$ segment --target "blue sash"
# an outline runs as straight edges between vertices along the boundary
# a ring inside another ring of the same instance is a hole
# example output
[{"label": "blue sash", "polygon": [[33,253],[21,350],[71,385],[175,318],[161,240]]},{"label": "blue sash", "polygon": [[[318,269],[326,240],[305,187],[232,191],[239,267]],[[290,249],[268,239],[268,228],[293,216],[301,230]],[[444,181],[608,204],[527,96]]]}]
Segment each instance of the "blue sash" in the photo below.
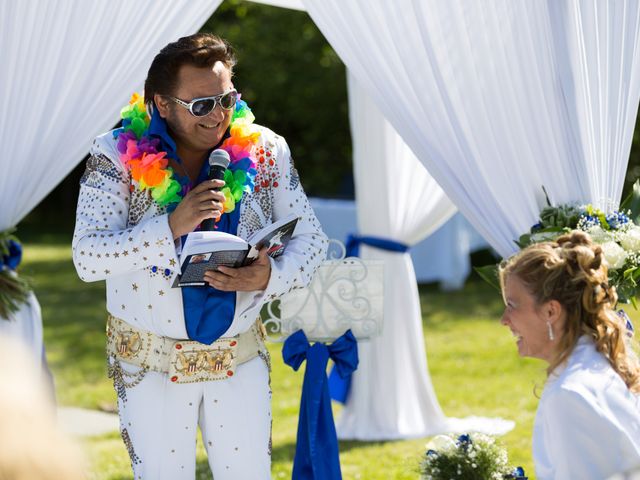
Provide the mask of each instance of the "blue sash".
[{"label": "blue sash", "polygon": [[360,236],[352,234],[349,234],[346,244],[346,257],[350,256],[355,257],[359,256],[359,250],[360,244],[364,244],[384,250],[402,253],[408,251],[409,246],[405,244],[384,238],[371,236]]}]

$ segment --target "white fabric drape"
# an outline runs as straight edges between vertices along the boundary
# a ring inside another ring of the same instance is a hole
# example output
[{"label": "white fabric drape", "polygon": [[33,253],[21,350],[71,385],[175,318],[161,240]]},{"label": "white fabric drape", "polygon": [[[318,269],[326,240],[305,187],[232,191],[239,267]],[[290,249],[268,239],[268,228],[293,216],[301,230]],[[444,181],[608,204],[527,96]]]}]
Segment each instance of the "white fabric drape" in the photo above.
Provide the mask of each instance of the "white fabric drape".
[{"label": "white fabric drape", "polygon": [[[380,259],[384,261],[384,324],[381,336],[359,344],[360,363],[352,378],[351,392],[337,424],[339,438],[369,440],[423,436],[445,430],[445,419],[437,400],[428,373],[419,300],[415,274],[409,253],[394,253],[364,246],[360,247],[363,259]],[[381,237],[412,246],[435,230],[455,213],[455,207],[365,93],[349,74],[349,107],[353,145],[354,172],[359,234]]]},{"label": "white fabric drape", "polygon": [[531,227],[544,203],[541,186],[545,186],[554,204],[571,201],[605,204],[607,198],[619,202],[630,147],[640,91],[639,44],[639,1],[603,2],[572,0],[504,0],[478,1],[370,0],[302,0],[308,12],[344,62],[458,208],[499,253],[505,256],[517,249],[512,241]]},{"label": "white fabric drape", "polygon": [[248,0],[254,3],[258,3],[273,6],[290,9],[304,11],[305,9],[301,1],[302,0]]},{"label": "white fabric drape", "polygon": [[127,103],[132,92],[141,88],[152,59],[165,44],[186,34],[193,33],[206,21],[222,0],[175,0],[170,2],[113,0],[108,2],[88,2],[73,0],[54,0],[43,2],[1,0],[0,5],[0,62],[3,66],[0,76],[0,139],[3,149],[0,159],[0,230],[14,226],[55,187],[86,153],[94,136],[114,126],[117,121],[120,108]]},{"label": "white fabric drape", "polygon": [[19,310],[12,315],[10,319],[5,319],[0,316],[0,334],[9,337],[13,339],[17,339],[32,351],[35,358],[39,361],[42,353],[43,345],[43,335],[40,305],[33,291],[29,296],[26,303],[21,306]]},{"label": "white fabric drape", "polygon": [[[141,89],[148,68],[155,54],[168,42],[195,31],[206,21],[222,0],[174,0],[170,2],[113,0],[109,2],[89,2],[70,0],[52,0],[44,2],[0,0],[0,106],[0,141],[3,149],[0,163],[0,231],[14,226],[54,188],[84,156],[96,135],[115,126],[120,108],[126,104],[132,92]],[[42,321],[36,297],[31,295],[30,300],[8,321],[0,318],[0,331],[22,338],[40,359],[42,349]]]}]

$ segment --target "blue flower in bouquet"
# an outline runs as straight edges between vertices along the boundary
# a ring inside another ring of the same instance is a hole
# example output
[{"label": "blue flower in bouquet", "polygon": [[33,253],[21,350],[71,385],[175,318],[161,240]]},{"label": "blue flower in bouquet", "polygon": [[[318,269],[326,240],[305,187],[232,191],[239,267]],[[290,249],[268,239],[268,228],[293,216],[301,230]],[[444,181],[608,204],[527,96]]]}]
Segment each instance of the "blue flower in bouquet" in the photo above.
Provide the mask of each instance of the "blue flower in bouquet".
[{"label": "blue flower in bouquet", "polygon": [[524,470],[521,466],[517,466],[508,474],[504,477],[505,479],[514,480],[526,480],[529,478],[525,476],[525,472]]},{"label": "blue flower in bouquet", "polygon": [[591,229],[602,226],[602,224],[599,217],[593,215],[585,214],[580,216],[578,223],[575,228],[585,231],[589,231]]},{"label": "blue flower in bouquet", "polygon": [[606,216],[606,220],[609,227],[613,230],[618,230],[627,226],[630,224],[630,220],[628,216],[623,212],[615,211],[610,214]]},{"label": "blue flower in bouquet", "polygon": [[472,444],[471,437],[467,434],[463,434],[458,437],[457,442],[456,442],[459,448],[461,448],[466,451]]},{"label": "blue flower in bouquet", "polygon": [[7,253],[0,256],[0,268],[7,268],[15,271],[20,263],[22,258],[22,248],[20,243],[12,239],[9,239],[4,248]]}]

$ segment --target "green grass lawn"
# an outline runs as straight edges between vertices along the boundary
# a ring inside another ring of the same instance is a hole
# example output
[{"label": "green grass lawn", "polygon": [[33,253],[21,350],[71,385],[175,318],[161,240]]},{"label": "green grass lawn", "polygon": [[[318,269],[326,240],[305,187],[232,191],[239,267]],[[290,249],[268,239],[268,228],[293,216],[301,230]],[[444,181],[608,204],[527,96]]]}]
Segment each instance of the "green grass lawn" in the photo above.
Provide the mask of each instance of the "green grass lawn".
[{"label": "green grass lawn", "polygon": [[[498,416],[516,421],[516,428],[500,440],[508,447],[511,463],[524,466],[530,478],[534,478],[531,456],[531,435],[537,400],[533,390],[544,383],[544,365],[540,362],[519,358],[510,332],[498,323],[502,309],[500,297],[481,281],[470,281],[461,292],[443,293],[432,287],[420,288],[424,333],[431,377],[441,405],[448,416],[463,417],[469,415]],[[43,242],[27,240],[21,274],[31,278],[42,308],[47,356],[56,381],[59,404],[104,409],[115,408],[115,394],[106,373],[104,354],[104,333],[105,307],[103,283],[83,284],[77,277],[70,258],[70,239],[58,237]],[[417,479],[417,467],[426,439],[383,442],[340,442],[343,475],[345,479]],[[273,361],[273,478],[290,478],[295,444],[299,400],[303,371],[294,372],[283,364],[279,344],[270,344]],[[131,479],[128,457],[118,433],[82,440],[90,468],[89,479]],[[198,478],[211,478],[201,444],[198,450]]]}]

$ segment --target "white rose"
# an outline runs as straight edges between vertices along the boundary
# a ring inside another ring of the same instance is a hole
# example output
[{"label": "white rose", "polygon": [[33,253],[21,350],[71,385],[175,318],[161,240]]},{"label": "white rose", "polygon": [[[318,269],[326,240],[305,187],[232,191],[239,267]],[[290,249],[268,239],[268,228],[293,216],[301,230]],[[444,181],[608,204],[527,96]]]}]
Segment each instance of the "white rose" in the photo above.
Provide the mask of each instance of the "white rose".
[{"label": "white rose", "polygon": [[612,237],[610,233],[604,230],[599,226],[594,226],[588,230],[588,234],[589,234],[593,242],[601,244],[611,241]]},{"label": "white rose", "polygon": [[445,435],[438,435],[429,441],[425,446],[428,451],[430,449],[439,452],[448,450],[456,448],[456,443],[449,437]]},{"label": "white rose", "polygon": [[622,267],[624,264],[627,257],[627,252],[615,242],[610,241],[601,245],[607,262],[609,266],[609,268],[614,270]]},{"label": "white rose", "polygon": [[620,242],[624,249],[628,251],[640,251],[640,228],[635,227],[630,229],[624,233],[620,237]]}]

